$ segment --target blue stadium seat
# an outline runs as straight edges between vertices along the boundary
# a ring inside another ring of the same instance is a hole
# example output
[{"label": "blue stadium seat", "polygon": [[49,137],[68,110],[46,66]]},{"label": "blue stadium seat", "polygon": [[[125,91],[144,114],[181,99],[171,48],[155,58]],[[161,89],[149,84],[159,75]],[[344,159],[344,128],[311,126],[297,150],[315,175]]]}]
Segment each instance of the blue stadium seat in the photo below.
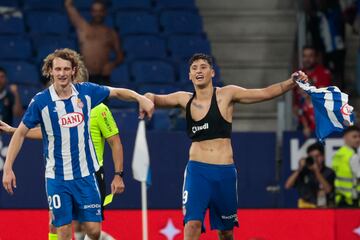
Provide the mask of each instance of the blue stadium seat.
[{"label": "blue stadium seat", "polygon": [[8,33],[12,34],[16,34],[23,33],[25,28],[24,27],[24,23],[22,15],[16,16],[18,15],[0,15],[0,33],[3,34],[8,34]]},{"label": "blue stadium seat", "polygon": [[54,50],[62,48],[68,48],[76,50],[76,41],[73,39],[65,37],[67,36],[42,35],[38,35],[33,37],[33,42],[37,53],[37,57],[36,58],[38,63],[40,63],[46,56],[54,51]]},{"label": "blue stadium seat", "polygon": [[123,42],[123,47],[125,51],[127,60],[130,60],[142,58],[166,58],[166,47],[165,40],[155,35],[133,35],[124,37]]},{"label": "blue stadium seat", "polygon": [[169,115],[169,111],[167,110],[158,110],[154,112],[150,125],[153,130],[169,130],[171,126],[171,121]]},{"label": "blue stadium seat", "polygon": [[82,10],[88,10],[90,9],[93,2],[94,1],[84,0],[74,0],[74,4],[77,9]]},{"label": "blue stadium seat", "polygon": [[117,12],[115,21],[118,28],[121,36],[125,35],[126,34],[137,34],[146,33],[144,34],[158,33],[159,29],[159,26],[158,21],[156,16],[148,12],[144,11],[134,11],[132,12]]},{"label": "blue stadium seat", "polygon": [[196,13],[191,11],[178,10],[180,11],[172,10],[168,10],[170,11],[165,11],[161,14],[160,19],[160,23],[163,28],[165,33],[182,33],[191,34],[202,33],[203,31],[202,24],[202,20],[200,16]]},{"label": "blue stadium seat", "polygon": [[3,7],[18,7],[19,5],[19,4],[18,0],[0,0],[0,6]]},{"label": "blue stadium seat", "polygon": [[0,59],[15,59],[26,60],[32,57],[32,51],[31,42],[27,39],[23,37],[17,36],[0,36]]},{"label": "blue stadium seat", "polygon": [[169,37],[168,42],[168,47],[170,50],[171,54],[174,59],[184,59],[188,60],[188,58],[192,56],[195,53],[203,53],[210,54],[211,50],[210,49],[210,44],[208,40],[203,37],[199,35],[174,35]]},{"label": "blue stadium seat", "polygon": [[171,83],[175,82],[175,75],[174,70],[172,65],[166,62],[160,61],[137,61],[132,64],[131,72],[135,79],[135,82],[140,83]]},{"label": "blue stadium seat", "polygon": [[21,102],[24,108],[26,108],[30,102],[33,97],[39,92],[41,91],[40,87],[25,85],[18,84],[18,89],[20,96]]},{"label": "blue stadium seat", "polygon": [[49,1],[43,0],[25,0],[24,3],[24,9],[43,10],[63,10],[64,8],[64,1],[62,0],[47,0]]},{"label": "blue stadium seat", "polygon": [[40,33],[63,34],[67,34],[69,31],[70,26],[69,23],[67,15],[62,13],[56,12],[46,11],[28,11],[27,14],[27,23],[29,26],[31,33]]},{"label": "blue stadium seat", "polygon": [[26,62],[20,61],[2,61],[4,62],[0,62],[0,66],[2,66],[7,72],[7,76],[9,80],[10,83],[24,84],[27,85],[38,86],[40,82],[39,81],[39,75],[37,67],[34,65]]},{"label": "blue stadium seat", "polygon": [[117,99],[109,98],[106,104],[110,107],[108,108],[115,109],[136,109],[137,107],[137,103],[135,102],[122,101]]},{"label": "blue stadium seat", "polygon": [[196,8],[196,6],[194,0],[157,0],[155,1],[157,9],[158,8],[161,9],[168,8],[166,9],[173,8],[181,8],[192,9]]},{"label": "blue stadium seat", "polygon": [[113,10],[124,9],[130,9],[135,8],[142,9],[142,8],[146,9],[151,8],[151,0],[117,0],[112,2],[112,8]]},{"label": "blue stadium seat", "polygon": [[126,84],[130,82],[130,77],[129,73],[128,66],[127,64],[122,64],[113,69],[113,70],[110,77],[110,83],[113,84]]},{"label": "blue stadium seat", "polygon": [[173,84],[141,84],[138,88],[138,92],[142,94],[149,92],[157,94],[167,94],[175,92],[180,90],[181,89]]},{"label": "blue stadium seat", "polygon": [[119,112],[113,112],[114,119],[116,120],[120,133],[126,131],[137,130],[139,120],[138,117],[138,110],[136,109],[132,109],[134,110],[129,110],[127,111],[123,110]]}]

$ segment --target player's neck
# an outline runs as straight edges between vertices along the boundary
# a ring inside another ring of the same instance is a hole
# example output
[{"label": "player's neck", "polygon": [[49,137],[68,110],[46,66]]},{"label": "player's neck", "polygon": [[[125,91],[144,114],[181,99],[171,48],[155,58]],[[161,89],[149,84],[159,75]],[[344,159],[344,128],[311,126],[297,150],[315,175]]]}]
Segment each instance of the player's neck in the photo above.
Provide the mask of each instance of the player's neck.
[{"label": "player's neck", "polygon": [[212,97],[213,93],[213,86],[211,85],[206,86],[208,87],[202,88],[197,87],[195,88],[196,94],[196,98],[199,100],[206,100]]},{"label": "player's neck", "polygon": [[72,88],[71,84],[65,85],[67,86],[63,86],[55,84],[54,85],[54,89],[56,93],[59,97],[59,98],[64,99],[69,98],[72,94]]}]

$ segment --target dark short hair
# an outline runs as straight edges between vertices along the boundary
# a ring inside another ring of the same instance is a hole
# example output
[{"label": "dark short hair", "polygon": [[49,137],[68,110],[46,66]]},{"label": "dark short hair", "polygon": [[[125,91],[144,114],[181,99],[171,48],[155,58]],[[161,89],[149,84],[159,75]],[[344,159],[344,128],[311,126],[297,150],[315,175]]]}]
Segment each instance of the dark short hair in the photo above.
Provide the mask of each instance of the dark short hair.
[{"label": "dark short hair", "polygon": [[347,133],[354,132],[352,131],[360,132],[360,128],[358,126],[352,125],[354,126],[350,126],[346,128],[343,132],[343,135],[346,135]]},{"label": "dark short hair", "polygon": [[93,0],[92,5],[95,4],[99,4],[103,5],[103,6],[106,10],[107,6],[107,5],[105,1],[103,0]]},{"label": "dark short hair", "polygon": [[6,69],[0,66],[0,72],[3,72],[6,76],[7,72],[8,71],[4,70]]},{"label": "dark short hair", "polygon": [[193,63],[194,62],[198,60],[203,60],[207,61],[209,65],[213,68],[213,58],[209,55],[202,53],[195,53],[190,59],[188,63],[190,67]]},{"label": "dark short hair", "polygon": [[317,142],[315,143],[310,145],[307,149],[307,154],[308,154],[313,151],[316,150],[318,150],[323,156],[324,154],[324,148],[323,144],[319,143],[321,142]]},{"label": "dark short hair", "polygon": [[308,49],[312,50],[316,53],[319,51],[316,49],[317,48],[312,45],[304,45],[302,49],[303,51]]}]

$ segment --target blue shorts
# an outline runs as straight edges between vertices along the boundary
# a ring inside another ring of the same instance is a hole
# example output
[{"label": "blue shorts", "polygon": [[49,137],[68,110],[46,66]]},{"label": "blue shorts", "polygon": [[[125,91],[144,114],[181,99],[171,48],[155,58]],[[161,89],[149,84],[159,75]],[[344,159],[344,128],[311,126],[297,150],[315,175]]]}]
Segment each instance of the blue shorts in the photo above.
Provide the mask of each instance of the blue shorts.
[{"label": "blue shorts", "polygon": [[56,228],[70,223],[74,220],[78,220],[80,222],[102,222],[101,209],[101,202],[99,189],[94,173],[86,177],[72,180],[69,180],[46,179],[46,185],[49,207],[52,217],[52,223]]},{"label": "blue shorts", "polygon": [[[208,164],[190,160],[185,170],[183,192],[183,204],[184,224],[191,220],[197,220],[203,223],[206,211],[209,207],[211,229],[224,230],[231,230],[234,226],[238,226],[237,209],[237,171],[234,164],[226,165],[222,165]],[[203,225],[203,232],[205,231],[204,224]]]}]

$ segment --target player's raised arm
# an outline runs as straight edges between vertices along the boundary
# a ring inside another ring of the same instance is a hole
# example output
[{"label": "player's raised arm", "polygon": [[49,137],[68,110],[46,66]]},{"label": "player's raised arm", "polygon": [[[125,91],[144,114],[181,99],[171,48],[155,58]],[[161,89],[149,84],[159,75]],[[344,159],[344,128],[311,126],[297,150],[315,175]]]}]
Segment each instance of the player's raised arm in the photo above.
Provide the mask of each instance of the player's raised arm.
[{"label": "player's raised arm", "polygon": [[112,98],[117,98],[121,100],[130,101],[137,101],[139,104],[139,110],[140,118],[143,119],[145,115],[150,118],[151,118],[154,110],[154,103],[144,96],[139,94],[136,92],[132,90],[123,88],[115,88],[109,87],[110,91],[109,97]]},{"label": "player's raised arm", "polygon": [[[42,135],[41,128],[39,127],[35,127],[37,128],[30,129],[26,135],[26,138],[33,139],[38,139],[36,140],[42,139]],[[8,134],[13,135],[15,132],[17,128],[13,127],[6,123],[0,120],[0,131]]]},{"label": "player's raised arm", "polygon": [[13,194],[13,188],[16,188],[16,178],[12,168],[15,160],[21,148],[26,135],[29,130],[25,125],[21,122],[19,126],[12,137],[10,142],[4,166],[3,173],[3,186],[8,193]]},{"label": "player's raised arm", "polygon": [[248,89],[233,85],[230,85],[223,88],[224,91],[232,97],[232,101],[242,103],[253,103],[260,102],[272,99],[281,95],[293,88],[297,85],[294,78],[300,79],[299,80],[307,82],[308,78],[306,74],[300,71],[297,72],[292,74],[290,78],[282,82],[271,85],[265,88],[259,89]]},{"label": "player's raised arm", "polygon": [[177,92],[164,95],[159,95],[151,93],[146,93],[144,96],[151,100],[155,105],[155,107],[164,108],[180,107],[185,108],[187,103],[191,97],[191,93],[182,91]]}]

